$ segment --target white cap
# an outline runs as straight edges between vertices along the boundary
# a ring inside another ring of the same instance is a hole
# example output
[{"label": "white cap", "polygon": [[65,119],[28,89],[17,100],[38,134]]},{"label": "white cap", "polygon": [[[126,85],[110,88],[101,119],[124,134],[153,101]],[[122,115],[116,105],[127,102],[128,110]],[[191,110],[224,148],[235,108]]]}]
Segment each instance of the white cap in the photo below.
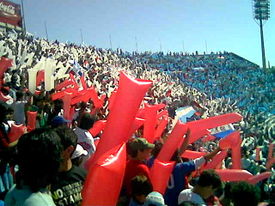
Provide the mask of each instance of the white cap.
[{"label": "white cap", "polygon": [[72,159],[78,158],[79,157],[83,155],[85,156],[89,154],[88,153],[81,145],[77,144],[76,148],[71,158]]}]

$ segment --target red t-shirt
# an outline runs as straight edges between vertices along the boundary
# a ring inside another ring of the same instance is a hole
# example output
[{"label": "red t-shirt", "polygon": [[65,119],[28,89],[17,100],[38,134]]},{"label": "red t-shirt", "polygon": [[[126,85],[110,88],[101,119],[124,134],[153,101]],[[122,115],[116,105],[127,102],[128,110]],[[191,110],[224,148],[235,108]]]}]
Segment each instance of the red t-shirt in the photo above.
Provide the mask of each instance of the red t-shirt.
[{"label": "red t-shirt", "polygon": [[127,194],[128,195],[132,194],[131,193],[131,182],[132,178],[133,178],[138,175],[142,175],[146,176],[150,181],[150,173],[149,168],[145,164],[138,160],[128,160],[126,167],[124,179],[124,188],[126,188]]}]

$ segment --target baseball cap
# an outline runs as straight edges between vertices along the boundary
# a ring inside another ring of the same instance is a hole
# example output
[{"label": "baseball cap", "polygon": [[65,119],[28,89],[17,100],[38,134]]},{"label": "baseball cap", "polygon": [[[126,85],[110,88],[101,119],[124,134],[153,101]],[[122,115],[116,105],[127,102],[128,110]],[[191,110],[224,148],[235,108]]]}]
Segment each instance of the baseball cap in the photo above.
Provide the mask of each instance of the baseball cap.
[{"label": "baseball cap", "polygon": [[85,156],[89,154],[88,153],[80,144],[77,144],[76,148],[71,158],[72,159],[78,158],[79,157],[83,155]]},{"label": "baseball cap", "polygon": [[156,146],[155,145],[150,143],[144,138],[136,138],[132,140],[129,145],[132,150],[137,150],[152,149]]},{"label": "baseball cap", "polygon": [[145,200],[144,206],[154,205],[155,206],[166,206],[164,200],[163,195],[158,192],[152,192],[148,194],[146,198],[146,202]]},{"label": "baseball cap", "polygon": [[53,126],[60,126],[67,123],[72,122],[63,118],[65,117],[61,116],[56,116],[52,119],[51,124]]}]

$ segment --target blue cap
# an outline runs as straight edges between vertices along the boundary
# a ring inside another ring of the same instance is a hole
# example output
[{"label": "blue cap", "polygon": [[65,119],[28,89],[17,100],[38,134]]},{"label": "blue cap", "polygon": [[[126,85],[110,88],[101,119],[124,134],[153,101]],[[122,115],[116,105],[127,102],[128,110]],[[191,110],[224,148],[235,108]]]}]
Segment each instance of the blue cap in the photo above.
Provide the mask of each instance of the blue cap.
[{"label": "blue cap", "polygon": [[72,122],[63,118],[65,117],[60,116],[56,116],[52,119],[51,124],[53,126],[60,126],[65,124],[70,122]]}]

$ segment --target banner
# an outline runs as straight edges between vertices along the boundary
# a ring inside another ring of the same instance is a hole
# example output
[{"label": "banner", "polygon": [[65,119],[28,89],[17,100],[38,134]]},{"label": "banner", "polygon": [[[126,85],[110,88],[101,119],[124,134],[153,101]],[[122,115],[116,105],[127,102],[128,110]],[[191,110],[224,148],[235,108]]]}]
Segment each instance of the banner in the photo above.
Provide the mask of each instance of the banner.
[{"label": "banner", "polygon": [[1,22],[9,24],[20,27],[22,27],[22,23],[21,10],[20,5],[6,0],[0,0],[0,22]]}]

